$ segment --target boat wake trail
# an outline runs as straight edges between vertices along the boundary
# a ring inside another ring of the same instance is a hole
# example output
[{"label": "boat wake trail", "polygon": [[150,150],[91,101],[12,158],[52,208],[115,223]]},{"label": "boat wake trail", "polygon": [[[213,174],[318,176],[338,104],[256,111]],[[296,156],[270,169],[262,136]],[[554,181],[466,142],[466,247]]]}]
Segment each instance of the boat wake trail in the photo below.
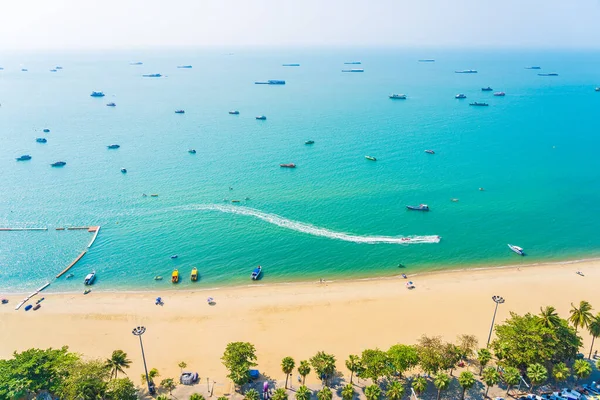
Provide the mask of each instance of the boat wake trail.
[{"label": "boat wake trail", "polygon": [[441,237],[436,235],[416,236],[402,236],[398,237],[382,236],[365,236],[348,234],[343,232],[338,232],[323,228],[317,227],[307,223],[290,220],[275,214],[266,213],[255,209],[241,206],[214,205],[208,204],[204,205],[194,205],[177,207],[178,210],[193,211],[216,211],[226,213],[250,216],[281,227],[308,234],[323,237],[357,243],[376,244],[384,243],[393,244],[439,243]]}]

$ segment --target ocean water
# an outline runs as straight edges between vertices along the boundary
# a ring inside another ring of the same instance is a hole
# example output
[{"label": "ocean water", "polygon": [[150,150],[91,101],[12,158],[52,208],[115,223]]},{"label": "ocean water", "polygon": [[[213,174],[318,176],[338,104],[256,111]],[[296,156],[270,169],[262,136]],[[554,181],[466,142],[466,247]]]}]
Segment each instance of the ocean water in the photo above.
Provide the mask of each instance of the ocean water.
[{"label": "ocean water", "polygon": [[[388,49],[271,49],[267,48],[78,53],[7,53],[0,56],[0,227],[49,227],[48,231],[0,232],[0,292],[27,292],[50,280],[52,291],[81,291],[85,274],[97,270],[96,290],[174,289],[168,278],[177,267],[183,279],[176,289],[248,284],[251,270],[260,263],[264,270],[263,283],[381,276],[487,265],[528,264],[600,256],[600,172],[598,116],[600,112],[600,53],[594,52],[536,52]],[[56,226],[101,225],[100,235],[86,255],[72,270],[74,279],[52,279],[85,248],[93,235],[85,231],[55,231]],[[441,242],[403,244],[400,237],[441,235]],[[364,73],[342,73],[345,61],[361,60]],[[285,86],[254,85],[255,80],[286,79]],[[520,258],[506,247],[507,242],[523,246],[528,255]],[[429,204],[429,213],[406,211],[405,205]],[[199,267],[200,280],[193,284],[188,277],[193,266]],[[507,95],[499,98],[479,88],[489,86]],[[390,93],[407,93],[408,100],[389,100]],[[470,101],[487,101],[490,107],[469,107]],[[66,160],[65,168],[50,168],[50,162]],[[454,70],[477,69],[477,74],[454,74]],[[89,97],[92,90],[107,93],[103,99]],[[32,161],[15,162],[21,154],[31,154]],[[297,163],[297,169],[279,168],[280,163]],[[147,73],[163,73],[162,78],[142,78]],[[539,77],[537,73],[557,72],[558,77]],[[418,63],[420,58],[436,58],[435,63]],[[47,137],[47,144],[36,144],[35,137]],[[122,145],[118,150],[106,150],[113,142]],[[454,99],[456,93],[467,94],[467,100]],[[237,117],[227,113],[232,108],[241,111]],[[530,65],[541,65],[542,70],[526,70]],[[296,63],[301,67],[282,67],[282,63]],[[365,154],[377,157],[376,163],[365,159]],[[193,65],[192,69],[177,69],[181,64]],[[263,113],[267,121],[254,120]],[[59,64],[63,70],[48,71]],[[184,116],[173,113],[182,107]]]}]

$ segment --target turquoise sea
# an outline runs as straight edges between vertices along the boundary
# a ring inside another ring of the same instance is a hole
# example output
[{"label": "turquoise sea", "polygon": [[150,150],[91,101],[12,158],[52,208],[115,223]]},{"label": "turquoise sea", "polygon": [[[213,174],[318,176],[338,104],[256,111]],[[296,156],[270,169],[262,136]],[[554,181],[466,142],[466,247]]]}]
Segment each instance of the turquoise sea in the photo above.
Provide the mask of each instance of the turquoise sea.
[{"label": "turquoise sea", "polygon": [[[600,256],[600,133],[599,129],[600,101],[600,52],[373,49],[261,49],[195,49],[73,53],[3,53],[0,57],[0,197],[0,227],[49,227],[42,232],[0,232],[0,291],[28,292],[51,280],[51,291],[81,291],[85,274],[97,270],[96,290],[171,289],[170,272],[177,267],[183,278],[177,288],[204,288],[249,283],[249,273],[258,263],[264,267],[263,283],[381,276],[474,266],[529,264]],[[101,225],[100,235],[85,257],[72,270],[74,279],[52,279],[85,248],[93,235],[85,231],[55,231],[56,226]],[[416,244],[381,243],[381,237],[441,235],[441,242]],[[341,73],[345,62],[359,60],[365,73]],[[285,86],[254,85],[254,80],[285,79]],[[406,211],[405,205],[429,204],[430,213]],[[523,247],[528,255],[520,258],[506,247],[509,242]],[[198,266],[201,279],[193,284],[188,279],[192,266]],[[507,95],[499,98],[479,89],[488,86]],[[408,100],[389,100],[391,93],[406,93]],[[471,101],[487,101],[490,107],[469,107]],[[51,168],[48,164],[60,160],[68,162],[64,168]],[[281,169],[279,163],[297,163],[297,169]],[[106,92],[105,98],[89,97],[93,90]],[[478,69],[478,74],[454,74],[463,69]],[[21,154],[31,154],[31,161],[15,162]],[[540,77],[538,73],[557,72],[558,77]],[[161,73],[162,78],[142,78],[148,73]],[[35,143],[35,137],[47,137],[47,144]],[[435,58],[435,63],[418,63],[421,58]],[[456,93],[466,93],[467,100],[455,100]],[[300,67],[283,67],[282,63],[301,63]],[[122,146],[116,150],[106,150],[113,142]],[[232,108],[241,111],[239,116],[228,115]],[[365,159],[365,154],[377,157],[376,163]],[[176,69],[176,65],[193,65],[191,69]],[[540,65],[540,71],[523,68]],[[267,121],[254,120],[263,113]]]}]

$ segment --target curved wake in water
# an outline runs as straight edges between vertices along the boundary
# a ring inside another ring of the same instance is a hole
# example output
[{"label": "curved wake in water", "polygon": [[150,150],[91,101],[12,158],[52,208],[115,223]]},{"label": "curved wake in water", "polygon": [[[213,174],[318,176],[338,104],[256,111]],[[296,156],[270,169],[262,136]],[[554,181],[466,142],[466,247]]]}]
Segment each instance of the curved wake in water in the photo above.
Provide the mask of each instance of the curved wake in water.
[{"label": "curved wake in water", "polygon": [[267,213],[251,208],[240,206],[214,205],[209,204],[205,205],[196,205],[177,207],[177,209],[191,211],[216,211],[254,217],[267,222],[281,227],[308,234],[356,243],[379,244],[379,243],[396,244],[437,243],[439,243],[441,237],[436,235],[396,237],[382,236],[369,236],[353,235],[342,232],[338,232],[323,228],[317,227],[307,223],[290,220],[274,214]]}]

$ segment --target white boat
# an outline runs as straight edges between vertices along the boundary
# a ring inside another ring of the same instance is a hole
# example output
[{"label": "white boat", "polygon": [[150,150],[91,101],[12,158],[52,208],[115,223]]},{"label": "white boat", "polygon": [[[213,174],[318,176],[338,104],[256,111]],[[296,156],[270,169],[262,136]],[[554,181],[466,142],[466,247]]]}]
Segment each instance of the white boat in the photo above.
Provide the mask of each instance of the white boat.
[{"label": "white boat", "polygon": [[525,255],[523,248],[514,245],[508,244],[508,246],[511,250],[520,255],[523,256]]},{"label": "white boat", "polygon": [[95,271],[93,271],[93,272],[89,274],[85,277],[84,282],[85,285],[89,285],[93,284],[93,283],[95,279]]},{"label": "white boat", "polygon": [[390,97],[388,98],[393,99],[407,99],[407,96],[404,94],[393,94],[388,96]]}]

